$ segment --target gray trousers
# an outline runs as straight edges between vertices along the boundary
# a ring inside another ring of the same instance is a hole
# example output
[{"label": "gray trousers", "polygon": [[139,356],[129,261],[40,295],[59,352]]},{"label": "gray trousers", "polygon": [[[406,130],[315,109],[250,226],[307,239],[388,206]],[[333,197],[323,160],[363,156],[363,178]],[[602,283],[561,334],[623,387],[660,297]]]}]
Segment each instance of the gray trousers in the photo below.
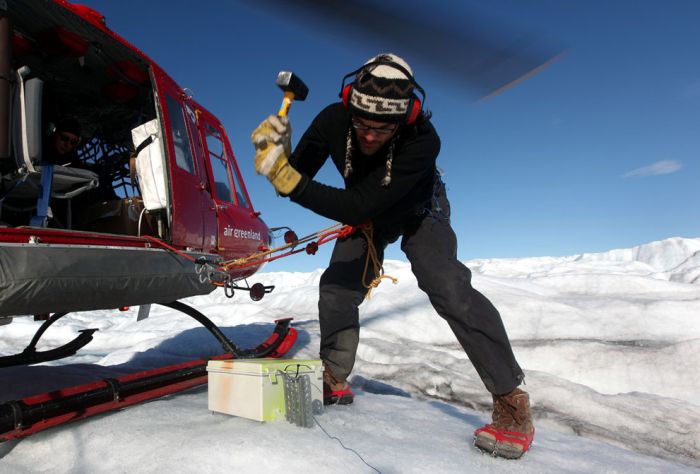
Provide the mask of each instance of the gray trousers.
[{"label": "gray trousers", "polygon": [[[424,215],[409,219],[399,228],[389,231],[375,227],[374,244],[381,260],[386,245],[401,236],[401,248],[407,256],[419,287],[427,294],[437,313],[447,321],[489,392],[498,395],[510,392],[522,382],[524,375],[515,359],[499,313],[487,298],[472,287],[470,270],[456,259],[457,240],[449,221],[449,205],[442,182],[438,179],[431,209]],[[346,379],[353,369],[359,340],[359,307],[368,291],[361,282],[367,251],[366,239],[358,233],[350,237],[336,242],[329,266],[322,276],[320,282],[319,316],[321,333],[320,357],[338,379]],[[370,264],[366,279],[367,283],[374,278]],[[408,325],[406,331],[412,330]]]}]

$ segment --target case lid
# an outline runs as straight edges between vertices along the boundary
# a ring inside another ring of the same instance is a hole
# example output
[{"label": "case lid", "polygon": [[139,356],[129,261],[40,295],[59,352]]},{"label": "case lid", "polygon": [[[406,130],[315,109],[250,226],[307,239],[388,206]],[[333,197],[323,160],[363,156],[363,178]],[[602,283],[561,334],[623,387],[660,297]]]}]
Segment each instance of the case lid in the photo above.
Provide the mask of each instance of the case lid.
[{"label": "case lid", "polygon": [[300,373],[310,373],[322,370],[322,360],[269,359],[260,359],[234,360],[210,360],[207,365],[207,371],[223,372],[239,374],[260,375],[266,376],[272,374],[276,374],[280,372],[292,374]]}]

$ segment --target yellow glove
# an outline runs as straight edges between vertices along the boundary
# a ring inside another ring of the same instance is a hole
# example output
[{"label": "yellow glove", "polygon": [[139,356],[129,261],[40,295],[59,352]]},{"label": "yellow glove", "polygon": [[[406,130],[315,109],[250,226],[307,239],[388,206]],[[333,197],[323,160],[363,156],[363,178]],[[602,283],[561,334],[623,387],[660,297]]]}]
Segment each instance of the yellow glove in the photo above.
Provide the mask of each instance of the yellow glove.
[{"label": "yellow glove", "polygon": [[256,172],[267,177],[280,195],[290,195],[301,180],[301,174],[289,164],[288,157],[291,153],[291,129],[287,117],[279,117],[272,114],[256,128],[251,135],[251,139],[256,148],[255,163]]}]

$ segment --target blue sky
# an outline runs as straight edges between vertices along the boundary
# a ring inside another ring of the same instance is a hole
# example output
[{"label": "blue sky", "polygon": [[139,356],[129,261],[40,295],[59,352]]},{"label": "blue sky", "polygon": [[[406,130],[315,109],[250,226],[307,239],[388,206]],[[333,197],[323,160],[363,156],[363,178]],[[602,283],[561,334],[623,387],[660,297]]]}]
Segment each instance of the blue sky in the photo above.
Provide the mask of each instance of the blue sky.
[{"label": "blue sky", "polygon": [[[688,1],[490,1],[487,7],[471,2],[434,1],[428,11],[416,0],[398,3],[421,18],[443,24],[446,30],[464,28],[472,11],[460,10],[465,5],[478,6],[478,12],[504,27],[503,33],[533,32],[568,51],[564,56],[541,73],[489,100],[477,102],[469,85],[411,52],[364,34],[336,33],[297,16],[265,14],[236,1],[122,1],[84,0],[105,15],[109,26],[152,57],[182,86],[192,90],[196,99],[223,120],[254,204],[270,226],[291,225],[301,237],[331,223],[276,195],[265,179],[254,174],[249,134],[266,115],[277,112],[282,94],[273,83],[279,70],[295,70],[311,89],[307,101],[295,103],[290,114],[296,141],[319,110],[336,99],[342,76],[360,66],[367,58],[390,49],[406,59],[428,95],[427,104],[443,144],[438,163],[444,172],[452,207],[452,222],[459,239],[459,259],[502,257],[558,256],[628,247],[673,236],[700,237],[698,184],[700,180],[700,63],[698,59],[700,2]],[[300,255],[269,264],[266,271],[305,271],[326,266],[330,248],[312,257]],[[316,178],[330,185],[342,185],[338,173],[327,165]],[[387,250],[386,258],[405,259],[397,244]],[[460,44],[455,44],[450,54],[460,55]]]}]

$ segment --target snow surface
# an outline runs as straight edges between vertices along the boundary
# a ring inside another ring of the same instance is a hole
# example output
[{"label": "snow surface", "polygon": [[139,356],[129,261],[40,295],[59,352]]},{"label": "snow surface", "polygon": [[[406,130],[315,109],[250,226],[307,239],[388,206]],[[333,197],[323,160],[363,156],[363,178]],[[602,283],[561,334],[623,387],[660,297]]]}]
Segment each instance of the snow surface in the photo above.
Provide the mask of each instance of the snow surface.
[{"label": "snow surface", "polygon": [[[285,422],[264,423],[208,412],[206,386],[41,433],[18,442],[0,443],[0,471],[4,473],[47,472],[240,472],[331,473],[516,472],[520,473],[601,472],[637,473],[698,472],[700,468],[700,361],[700,239],[674,238],[629,249],[559,258],[488,259],[464,262],[474,271],[474,286],[491,298],[501,312],[518,360],[526,373],[526,389],[531,396],[537,431],[533,448],[522,460],[510,461],[483,455],[472,446],[472,431],[490,420],[490,397],[444,321],[438,317],[417,285],[406,262],[386,261],[386,273],[399,279],[398,286],[384,282],[361,307],[362,333],[358,361],[351,381],[357,396],[355,405],[327,408],[313,428],[300,428]],[[136,308],[124,313],[106,311],[68,315],[46,332],[39,349],[54,347],[72,339],[80,328],[99,327],[94,340],[75,357],[46,365],[0,369],[0,401],[12,400],[37,392],[219,353],[216,341],[194,321],[167,308],[154,305],[150,318],[136,323]],[[276,285],[275,291],[256,304],[240,293],[231,301],[219,292],[186,300],[213,319],[239,345],[254,346],[268,335],[275,318],[293,316],[301,336],[290,358],[316,358],[319,339],[316,312],[319,271],[308,273],[261,273],[253,280]],[[11,325],[0,327],[1,353],[17,353],[26,345],[40,323],[18,317]]]}]

